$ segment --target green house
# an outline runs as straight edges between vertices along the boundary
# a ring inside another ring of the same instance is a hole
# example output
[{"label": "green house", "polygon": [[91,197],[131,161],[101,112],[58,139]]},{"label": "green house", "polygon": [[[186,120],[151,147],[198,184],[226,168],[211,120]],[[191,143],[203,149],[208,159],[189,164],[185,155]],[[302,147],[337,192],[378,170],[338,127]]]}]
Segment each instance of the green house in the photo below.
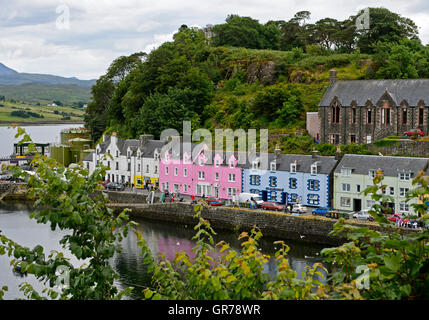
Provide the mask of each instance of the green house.
[{"label": "green house", "polygon": [[384,190],[378,191],[392,197],[392,201],[387,204],[392,209],[392,213],[407,215],[413,215],[414,211],[411,203],[417,203],[417,199],[406,203],[406,193],[417,187],[412,185],[412,181],[420,171],[426,171],[428,168],[428,158],[397,157],[386,156],[356,155],[346,154],[341,160],[334,172],[334,195],[333,204],[334,208],[340,211],[348,212],[353,211],[368,210],[375,204],[370,195],[366,196],[362,193],[366,188],[373,185],[373,180],[378,170],[382,170],[384,177],[383,184],[387,186]]}]

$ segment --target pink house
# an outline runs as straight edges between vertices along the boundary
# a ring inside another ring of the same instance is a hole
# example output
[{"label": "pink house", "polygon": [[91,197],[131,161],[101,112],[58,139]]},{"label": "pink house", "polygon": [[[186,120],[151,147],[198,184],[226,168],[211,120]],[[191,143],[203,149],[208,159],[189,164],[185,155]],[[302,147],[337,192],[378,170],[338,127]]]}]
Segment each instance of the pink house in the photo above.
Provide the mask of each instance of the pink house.
[{"label": "pink house", "polygon": [[[188,195],[203,196],[230,200],[242,192],[242,168],[238,166],[238,160],[234,154],[230,154],[224,158],[217,151],[208,150],[207,146],[203,146],[194,156],[194,160],[187,152],[180,153],[180,157],[172,157],[171,151],[161,155],[159,178],[160,187],[162,191],[168,190],[171,193],[178,193]],[[208,155],[212,155],[212,161],[209,161]]]}]

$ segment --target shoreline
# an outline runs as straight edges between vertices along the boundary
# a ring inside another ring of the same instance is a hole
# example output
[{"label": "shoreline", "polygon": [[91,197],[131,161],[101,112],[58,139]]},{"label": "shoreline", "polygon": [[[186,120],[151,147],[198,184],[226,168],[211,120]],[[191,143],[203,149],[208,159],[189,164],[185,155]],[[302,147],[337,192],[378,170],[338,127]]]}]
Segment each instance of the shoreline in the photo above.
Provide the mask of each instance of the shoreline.
[{"label": "shoreline", "polygon": [[84,121],[71,121],[67,120],[59,121],[55,120],[49,121],[50,120],[47,120],[43,121],[0,121],[0,126],[8,126],[14,124],[21,126],[35,126],[52,125],[65,124],[63,125],[72,124],[80,124],[85,125]]}]

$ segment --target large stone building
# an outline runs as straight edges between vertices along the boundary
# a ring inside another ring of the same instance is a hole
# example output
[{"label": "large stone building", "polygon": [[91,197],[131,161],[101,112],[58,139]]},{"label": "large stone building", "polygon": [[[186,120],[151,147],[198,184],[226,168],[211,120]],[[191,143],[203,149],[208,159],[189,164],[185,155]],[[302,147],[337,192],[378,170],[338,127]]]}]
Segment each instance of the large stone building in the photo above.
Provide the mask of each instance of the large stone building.
[{"label": "large stone building", "polygon": [[330,84],[320,103],[318,108],[320,124],[320,142],[333,144],[370,143],[387,136],[396,135],[401,135],[407,130],[419,128],[426,134],[429,130],[429,79],[397,80],[366,80],[336,81],[336,70],[330,70]]}]

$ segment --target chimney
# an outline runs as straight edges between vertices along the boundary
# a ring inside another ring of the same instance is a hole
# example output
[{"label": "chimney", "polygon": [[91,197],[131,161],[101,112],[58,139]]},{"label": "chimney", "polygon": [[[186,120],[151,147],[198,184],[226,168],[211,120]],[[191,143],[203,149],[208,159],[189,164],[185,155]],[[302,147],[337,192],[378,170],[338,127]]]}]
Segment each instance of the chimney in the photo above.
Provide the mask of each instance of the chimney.
[{"label": "chimney", "polygon": [[280,158],[281,150],[279,144],[276,144],[275,151],[275,157],[276,163],[280,163]]},{"label": "chimney", "polygon": [[118,141],[117,134],[116,132],[112,132],[111,137],[112,142],[115,144],[117,144]]},{"label": "chimney", "polygon": [[139,138],[140,142],[140,146],[144,146],[147,142],[148,140],[152,140],[154,139],[154,135],[147,134],[143,134],[142,136],[141,134]]},{"label": "chimney", "polygon": [[340,160],[342,159],[343,155],[341,151],[341,150],[340,146],[337,146],[337,149],[335,155],[335,160],[341,161]]},{"label": "chimney", "polygon": [[331,69],[329,74],[330,76],[330,83],[331,85],[335,83],[337,80],[337,73],[336,69]]},{"label": "chimney", "polygon": [[320,155],[320,152],[317,150],[313,150],[312,153],[312,158],[313,160],[317,160]]}]

